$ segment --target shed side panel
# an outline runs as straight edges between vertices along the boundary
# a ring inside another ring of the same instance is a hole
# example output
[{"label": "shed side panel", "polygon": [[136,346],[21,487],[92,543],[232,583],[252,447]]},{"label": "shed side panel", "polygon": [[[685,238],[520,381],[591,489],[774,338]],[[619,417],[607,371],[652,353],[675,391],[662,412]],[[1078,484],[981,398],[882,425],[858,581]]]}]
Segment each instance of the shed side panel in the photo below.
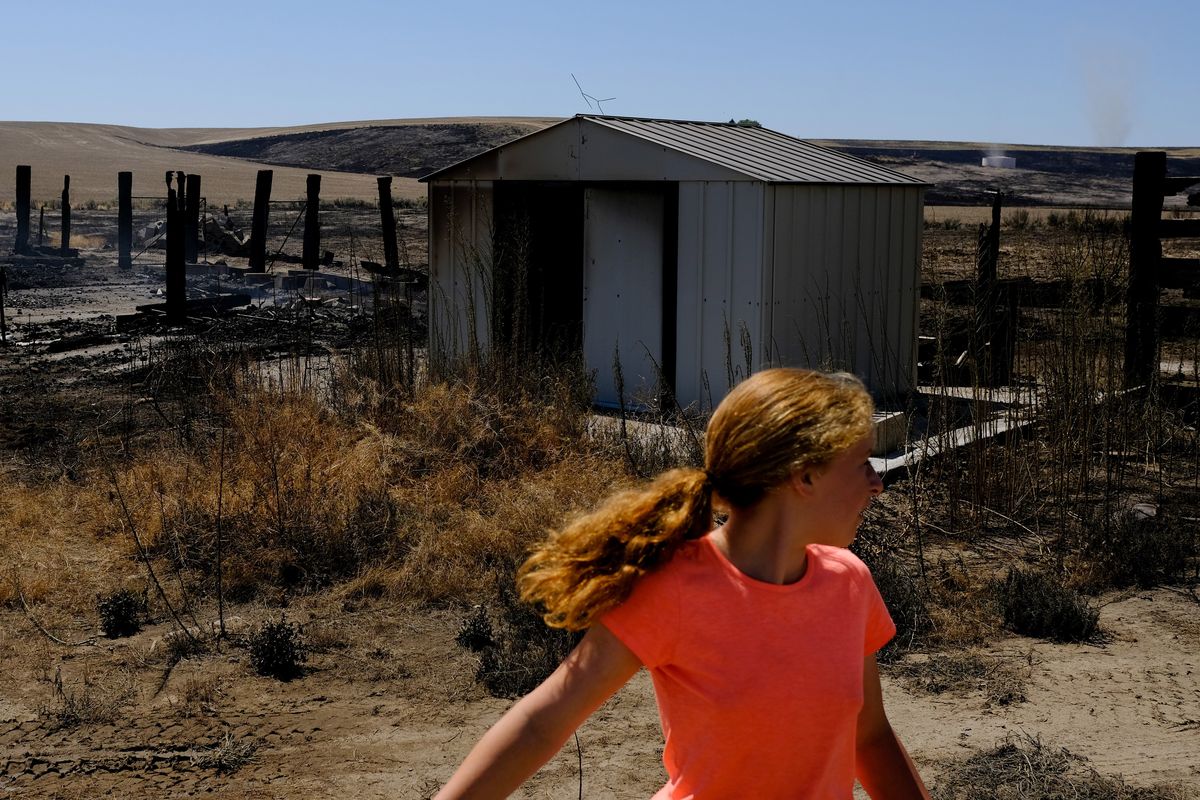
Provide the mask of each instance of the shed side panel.
[{"label": "shed side panel", "polygon": [[915,373],[915,339],[919,277],[921,190],[913,187],[819,186],[775,186],[774,279],[772,334],[778,346],[781,363],[827,369],[845,369],[861,376],[876,395],[891,396],[910,391]]},{"label": "shed side panel", "polygon": [[429,329],[431,358],[435,361],[486,349],[490,341],[489,319],[491,276],[492,185],[490,181],[441,181],[430,183],[430,262]]},{"label": "shed side panel", "polygon": [[676,396],[682,406],[695,405],[707,408],[719,402],[733,385],[747,376],[747,354],[751,371],[758,368],[764,357],[763,327],[764,253],[762,213],[764,213],[766,184],[740,181],[681,182],[679,192]]},{"label": "shed side panel", "polygon": [[705,184],[700,182],[681,182],[679,186],[678,203],[677,250],[678,256],[676,322],[676,397],[681,406],[699,405],[703,395],[703,390],[700,372],[704,297],[702,282],[703,269],[704,205]]}]

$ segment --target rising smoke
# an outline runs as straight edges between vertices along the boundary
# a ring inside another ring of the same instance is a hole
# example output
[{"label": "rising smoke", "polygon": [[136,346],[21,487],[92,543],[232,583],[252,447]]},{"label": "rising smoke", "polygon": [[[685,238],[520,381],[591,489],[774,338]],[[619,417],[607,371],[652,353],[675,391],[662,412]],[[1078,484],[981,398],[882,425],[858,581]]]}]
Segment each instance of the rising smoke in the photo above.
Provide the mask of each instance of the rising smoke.
[{"label": "rising smoke", "polygon": [[1127,49],[1112,44],[1103,47],[1092,43],[1082,53],[1082,75],[1085,93],[1086,112],[1097,146],[1122,146],[1126,141],[1132,128],[1134,95],[1138,66],[1134,57]]}]

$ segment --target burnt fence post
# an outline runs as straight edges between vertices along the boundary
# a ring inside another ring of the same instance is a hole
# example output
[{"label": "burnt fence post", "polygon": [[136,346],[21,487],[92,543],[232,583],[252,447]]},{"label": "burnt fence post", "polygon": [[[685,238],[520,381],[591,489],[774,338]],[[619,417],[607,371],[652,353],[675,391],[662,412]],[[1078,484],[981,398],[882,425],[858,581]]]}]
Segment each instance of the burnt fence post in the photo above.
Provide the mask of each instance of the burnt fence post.
[{"label": "burnt fence post", "polygon": [[16,170],[16,205],[17,221],[16,238],[14,244],[14,252],[20,254],[27,254],[29,250],[29,236],[31,205],[31,165],[17,165]]},{"label": "burnt fence post", "polygon": [[1124,387],[1149,386],[1158,375],[1158,322],[1159,270],[1162,252],[1158,229],[1162,213],[1166,172],[1166,153],[1162,151],[1142,151],[1135,154],[1130,229],[1130,268],[1126,302],[1126,336],[1124,358]]},{"label": "burnt fence post", "polygon": [[[183,236],[184,230],[184,213],[183,206],[184,174],[167,172],[168,193],[167,198],[167,239],[165,271],[166,275],[166,310],[168,321],[175,323],[183,322],[186,317],[186,273]],[[172,187],[172,175],[178,175],[179,191]]]},{"label": "burnt fence post", "polygon": [[70,176],[65,174],[63,188],[61,195],[61,233],[60,252],[61,256],[66,257],[70,255],[71,217],[70,194]]},{"label": "burnt fence post", "polygon": [[1009,313],[1008,305],[1001,311],[998,275],[998,263],[1003,195],[997,191],[993,201],[990,225],[980,225],[977,253],[977,271],[975,291],[975,317],[972,332],[971,354],[975,365],[977,382],[981,385],[994,387],[1008,382],[1011,370],[1011,354],[1008,346],[1009,334],[1007,321],[1000,316]]},{"label": "burnt fence post", "polygon": [[184,203],[184,232],[183,236],[184,248],[184,258],[187,263],[196,263],[198,259],[198,243],[201,193],[201,175],[187,174],[181,186]]},{"label": "burnt fence post", "polygon": [[264,272],[266,267],[266,242],[269,207],[273,174],[273,170],[259,170],[257,174],[251,230],[249,264],[250,269],[255,272]]},{"label": "burnt fence post", "polygon": [[377,178],[385,262],[385,266],[391,270],[399,269],[399,261],[397,243],[397,234],[395,216],[392,203],[391,186],[392,178],[388,176],[381,176]]},{"label": "burnt fence post", "polygon": [[319,199],[321,179],[320,174],[309,174],[306,181],[306,199],[302,257],[302,265],[304,269],[316,271],[319,267],[320,255],[320,236]]},{"label": "burnt fence post", "polygon": [[132,172],[124,171],[118,173],[118,268],[123,269],[130,269],[132,265]]}]

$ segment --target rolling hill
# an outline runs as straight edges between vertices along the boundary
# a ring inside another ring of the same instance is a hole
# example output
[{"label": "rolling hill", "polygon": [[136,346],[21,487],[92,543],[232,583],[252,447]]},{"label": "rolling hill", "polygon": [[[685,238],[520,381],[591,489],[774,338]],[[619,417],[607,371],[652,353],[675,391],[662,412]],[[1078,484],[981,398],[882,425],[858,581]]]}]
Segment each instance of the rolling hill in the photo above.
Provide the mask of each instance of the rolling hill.
[{"label": "rolling hill", "polygon": [[[204,192],[211,205],[253,196],[255,172],[268,164],[275,170],[273,195],[277,200],[302,197],[306,173],[318,171],[323,175],[322,198],[375,198],[375,174],[393,174],[393,196],[413,199],[426,193],[418,177],[555,122],[553,118],[469,117],[338,122],[289,127],[149,129],[114,125],[38,122],[0,122],[0,203],[14,198],[13,174],[17,163],[33,165],[33,195],[40,202],[58,198],[64,173],[72,176],[72,199],[107,201],[116,196],[116,172],[133,170],[136,195],[162,195],[165,170],[184,170],[204,176]],[[817,143],[894,168],[931,183],[927,203],[979,205],[997,188],[1009,195],[1008,205],[1086,205],[1128,207],[1134,149],[917,141],[813,140]],[[1173,173],[1200,175],[1200,148],[1170,148],[1170,168]],[[980,167],[981,157],[995,154],[1016,157],[1016,170]],[[1185,197],[1170,198],[1168,205],[1183,205]]]}]

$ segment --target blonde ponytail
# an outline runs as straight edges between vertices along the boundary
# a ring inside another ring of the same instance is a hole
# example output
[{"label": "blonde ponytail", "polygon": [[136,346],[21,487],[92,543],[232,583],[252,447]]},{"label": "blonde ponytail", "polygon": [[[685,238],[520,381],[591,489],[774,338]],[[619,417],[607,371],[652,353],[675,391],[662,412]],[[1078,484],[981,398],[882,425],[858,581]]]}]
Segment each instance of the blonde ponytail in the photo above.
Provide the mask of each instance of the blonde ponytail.
[{"label": "blonde ponytail", "polygon": [[664,473],[647,486],[620,492],[609,497],[598,509],[575,519],[554,534],[522,565],[517,578],[522,600],[542,606],[548,626],[580,631],[627,598],[638,578],[665,564],[683,542],[704,536],[712,526],[712,484],[704,470],[678,469]]}]

